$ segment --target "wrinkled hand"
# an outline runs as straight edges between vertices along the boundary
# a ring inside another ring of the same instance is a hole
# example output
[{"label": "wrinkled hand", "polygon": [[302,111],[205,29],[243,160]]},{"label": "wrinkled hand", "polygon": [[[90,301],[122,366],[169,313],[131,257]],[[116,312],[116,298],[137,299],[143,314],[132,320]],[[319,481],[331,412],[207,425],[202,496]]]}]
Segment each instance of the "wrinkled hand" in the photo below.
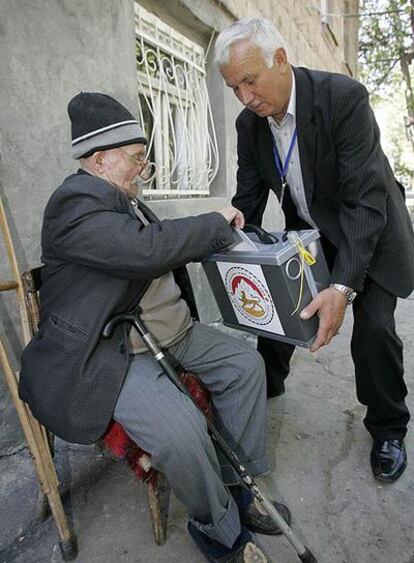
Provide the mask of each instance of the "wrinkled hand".
[{"label": "wrinkled hand", "polygon": [[236,228],[241,229],[244,227],[245,222],[244,218],[243,213],[234,207],[230,205],[219,210],[219,213],[223,215],[227,222]]},{"label": "wrinkled hand", "polygon": [[306,320],[312,317],[315,313],[319,313],[319,327],[316,338],[310,349],[313,353],[323,346],[327,345],[338,332],[342,324],[347,306],[347,298],[334,288],[329,288],[320,292],[300,314],[301,320]]}]

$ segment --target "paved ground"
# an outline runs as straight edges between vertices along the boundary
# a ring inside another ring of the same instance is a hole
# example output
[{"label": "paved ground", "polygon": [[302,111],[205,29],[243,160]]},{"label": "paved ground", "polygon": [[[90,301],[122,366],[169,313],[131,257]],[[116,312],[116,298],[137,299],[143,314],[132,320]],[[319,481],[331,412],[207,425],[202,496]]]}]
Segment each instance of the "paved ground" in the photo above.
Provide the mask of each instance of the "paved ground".
[{"label": "paved ground", "polygon": [[[329,348],[315,355],[303,350],[297,350],[285,396],[269,401],[268,436],[272,473],[262,480],[263,488],[272,496],[287,503],[293,512],[293,527],[318,557],[319,563],[414,563],[414,432],[410,432],[406,441],[411,463],[399,482],[385,487],[372,479],[369,463],[370,438],[362,425],[364,409],[356,402],[352,366],[349,358],[350,318],[345,327]],[[57,454],[58,466],[66,508],[78,535],[80,550],[78,563],[132,563],[156,561],[160,563],[201,563],[202,559],[187,536],[185,512],[176,500],[172,500],[168,542],[161,548],[154,544],[142,485],[137,483],[125,465],[103,455],[93,447],[74,446],[59,442]],[[60,561],[56,531],[50,519],[40,525],[34,523],[36,483],[27,450],[0,460],[0,563],[43,563]],[[407,381],[414,388],[414,348],[413,297],[400,303],[398,310],[399,330],[405,345]],[[262,542],[275,563],[293,563],[299,561],[284,538],[268,539],[262,535]],[[414,413],[414,392],[408,401]]]}]

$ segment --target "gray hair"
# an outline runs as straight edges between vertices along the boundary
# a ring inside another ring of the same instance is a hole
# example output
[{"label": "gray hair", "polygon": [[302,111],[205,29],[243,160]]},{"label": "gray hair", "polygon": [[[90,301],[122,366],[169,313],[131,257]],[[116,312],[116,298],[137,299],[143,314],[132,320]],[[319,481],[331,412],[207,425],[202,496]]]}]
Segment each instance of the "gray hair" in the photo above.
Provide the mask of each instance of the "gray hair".
[{"label": "gray hair", "polygon": [[279,32],[274,24],[269,20],[262,18],[245,17],[235,22],[219,34],[216,40],[215,47],[215,61],[220,66],[229,64],[230,60],[230,50],[233,45],[238,42],[247,39],[262,50],[267,66],[272,68],[274,54],[278,48],[286,48],[285,44]]}]

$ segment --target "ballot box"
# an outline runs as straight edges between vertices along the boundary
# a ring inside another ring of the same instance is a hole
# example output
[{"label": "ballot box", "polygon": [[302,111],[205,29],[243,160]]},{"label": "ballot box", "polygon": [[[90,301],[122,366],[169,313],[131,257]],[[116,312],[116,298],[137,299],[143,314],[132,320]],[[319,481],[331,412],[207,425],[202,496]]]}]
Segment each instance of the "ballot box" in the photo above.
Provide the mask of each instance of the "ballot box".
[{"label": "ballot box", "polygon": [[267,233],[259,228],[258,233],[244,233],[238,231],[240,240],[238,244],[230,249],[213,254],[203,259],[202,264],[226,326],[238,329],[280,341],[309,348],[315,338],[318,328],[318,315],[306,321],[300,319],[299,314],[317,293],[329,285],[329,273],[320,242],[319,232],[315,230],[307,230],[278,233]]}]

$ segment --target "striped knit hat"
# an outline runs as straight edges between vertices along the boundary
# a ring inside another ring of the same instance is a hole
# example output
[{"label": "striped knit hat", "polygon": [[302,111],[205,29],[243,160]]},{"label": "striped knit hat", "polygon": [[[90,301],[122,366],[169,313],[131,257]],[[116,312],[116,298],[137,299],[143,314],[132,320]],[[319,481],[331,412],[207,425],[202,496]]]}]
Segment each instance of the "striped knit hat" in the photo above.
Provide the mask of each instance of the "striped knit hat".
[{"label": "striped knit hat", "polygon": [[97,151],[138,143],[147,143],[143,131],[134,117],[123,105],[110,96],[105,94],[92,92],[81,92],[71,99],[68,105],[68,112],[72,125],[72,140],[71,147],[72,157],[76,159],[89,156]]}]

